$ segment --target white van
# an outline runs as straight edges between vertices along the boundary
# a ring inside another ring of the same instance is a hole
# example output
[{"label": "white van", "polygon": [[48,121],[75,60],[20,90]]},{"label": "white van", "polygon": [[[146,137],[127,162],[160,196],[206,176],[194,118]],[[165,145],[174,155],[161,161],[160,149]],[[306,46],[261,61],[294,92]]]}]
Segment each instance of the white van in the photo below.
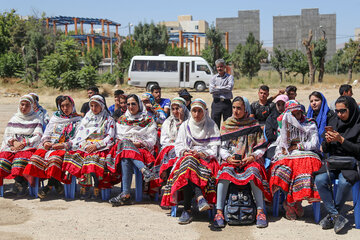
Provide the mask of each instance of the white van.
[{"label": "white van", "polygon": [[209,86],[209,82],[213,74],[212,70],[208,63],[202,57],[172,56],[158,55],[160,56],[134,56],[131,61],[128,74],[128,84],[137,87],[145,87],[149,92],[154,85],[158,85],[161,87],[171,87],[190,88],[194,88],[198,91],[204,91]]}]

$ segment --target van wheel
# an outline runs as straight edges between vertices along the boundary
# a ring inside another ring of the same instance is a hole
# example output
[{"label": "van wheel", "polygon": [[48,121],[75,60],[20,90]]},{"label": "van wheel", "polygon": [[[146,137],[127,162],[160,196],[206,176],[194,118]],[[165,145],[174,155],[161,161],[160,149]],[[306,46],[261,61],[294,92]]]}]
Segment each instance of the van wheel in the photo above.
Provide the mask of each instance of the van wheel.
[{"label": "van wheel", "polygon": [[153,87],[159,85],[156,83],[148,83],[146,87],[146,90],[149,92],[151,92],[151,90]]},{"label": "van wheel", "polygon": [[205,83],[201,82],[197,82],[199,83],[196,83],[195,88],[197,92],[200,92],[205,91],[206,87]]}]

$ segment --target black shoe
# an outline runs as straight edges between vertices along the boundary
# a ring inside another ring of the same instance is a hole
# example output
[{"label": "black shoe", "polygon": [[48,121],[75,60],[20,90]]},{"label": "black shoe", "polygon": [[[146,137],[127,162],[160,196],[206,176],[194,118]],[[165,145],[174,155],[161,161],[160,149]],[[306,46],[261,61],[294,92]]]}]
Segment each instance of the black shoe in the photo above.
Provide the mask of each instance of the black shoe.
[{"label": "black shoe", "polygon": [[64,187],[60,182],[55,188],[56,192],[60,195],[64,194]]},{"label": "black shoe", "polygon": [[10,192],[10,193],[16,195],[19,193],[20,189],[21,187],[22,189],[22,185],[20,183],[16,182],[13,184],[11,191]]},{"label": "black shoe", "polygon": [[46,198],[47,194],[51,191],[52,187],[53,186],[46,186],[42,188],[38,193],[38,197],[41,199],[42,199]]},{"label": "black shoe", "polygon": [[155,179],[155,174],[150,171],[147,167],[144,167],[144,171],[142,172],[144,179],[145,182],[149,182]]},{"label": "black shoe", "polygon": [[18,188],[19,190],[17,194],[17,197],[23,197],[27,195],[28,193],[28,184],[26,181],[24,184],[20,184],[20,186]]},{"label": "black shoe", "polygon": [[347,224],[349,220],[341,215],[340,214],[333,216],[334,220],[334,229],[335,233],[337,233],[341,231],[345,226]]},{"label": "black shoe", "polygon": [[114,207],[116,206],[129,205],[131,204],[131,200],[130,196],[128,197],[123,193],[122,193],[117,196],[110,199],[109,202]]},{"label": "black shoe", "polygon": [[330,215],[329,213],[327,216],[322,219],[319,223],[319,225],[323,228],[321,229],[327,230],[325,229],[330,229],[334,228],[334,222],[331,216]]}]

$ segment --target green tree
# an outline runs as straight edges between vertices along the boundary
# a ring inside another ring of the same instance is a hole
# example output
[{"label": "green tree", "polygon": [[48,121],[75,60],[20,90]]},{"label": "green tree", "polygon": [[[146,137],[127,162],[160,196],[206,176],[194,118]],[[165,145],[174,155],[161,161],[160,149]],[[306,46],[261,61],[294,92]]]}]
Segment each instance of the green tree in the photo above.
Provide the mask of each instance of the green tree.
[{"label": "green tree", "polygon": [[251,81],[253,77],[257,74],[261,67],[260,62],[268,56],[267,51],[262,48],[262,43],[255,39],[254,35],[251,32],[248,37],[244,46],[238,47],[239,51],[235,51],[232,55],[232,62],[234,66],[234,70],[238,71],[242,74],[248,77],[249,80]]},{"label": "green tree", "polygon": [[201,53],[202,57],[206,60],[213,69],[215,69],[215,61],[218,59],[224,59],[227,64],[231,61],[231,57],[229,53],[227,52],[222,43],[222,38],[223,34],[219,31],[212,24],[206,32],[206,37],[209,42],[209,44]]},{"label": "green tree", "polygon": [[280,49],[280,45],[277,49],[276,46],[273,50],[273,54],[271,57],[271,66],[278,72],[280,79],[280,83],[282,83],[283,79],[283,71],[286,70],[286,66],[288,55],[288,51],[284,49],[285,50]]},{"label": "green tree", "polygon": [[41,62],[41,68],[40,77],[45,83],[48,86],[61,89],[66,89],[79,88],[82,86],[79,82],[77,73],[80,68],[80,58],[79,60],[80,52],[80,46],[74,39],[70,38],[65,38],[56,44],[55,52],[45,57]]},{"label": "green tree", "polygon": [[325,72],[328,73],[338,73],[343,74],[347,73],[347,66],[341,62],[344,51],[343,49],[339,49],[333,56],[330,60],[326,62],[325,67]]},{"label": "green tree", "polygon": [[296,49],[297,50],[290,50],[285,66],[287,70],[287,73],[293,72],[295,77],[298,74],[302,74],[302,84],[304,84],[305,76],[305,75],[309,73],[309,68],[307,58],[304,53],[303,54],[300,50]]},{"label": "green tree", "polygon": [[319,71],[318,80],[318,82],[322,82],[325,70],[325,59],[327,51],[327,40],[324,35],[324,37],[314,42],[314,48],[313,52],[314,54],[313,59],[314,57],[314,63],[316,67]]},{"label": "green tree", "polygon": [[0,77],[5,78],[15,77],[23,68],[23,64],[21,55],[17,53],[9,52],[8,53],[0,55]]},{"label": "green tree", "polygon": [[351,38],[348,43],[345,44],[344,53],[342,56],[341,60],[341,64],[343,64],[347,66],[348,72],[348,83],[350,83],[352,79],[352,75],[354,66],[358,65],[360,61],[360,41],[353,41]]},{"label": "green tree", "polygon": [[83,60],[85,64],[86,65],[94,67],[96,69],[98,69],[99,65],[103,58],[101,50],[98,48],[93,48],[92,50],[91,48],[89,52],[86,51],[84,56],[83,59]]},{"label": "green tree", "polygon": [[133,56],[142,54],[142,50],[140,47],[138,42],[129,39],[125,40],[120,36],[119,35],[117,43],[116,44],[116,48],[115,53],[117,57],[116,58],[116,67],[118,72],[117,75],[116,84],[119,85],[124,83],[124,79],[125,73],[128,69],[130,65],[131,60]]},{"label": "green tree", "polygon": [[168,45],[166,49],[165,54],[167,56],[188,56],[189,54],[187,50],[188,49],[183,48],[183,49],[176,46],[175,45],[173,49],[171,45]]},{"label": "green tree", "polygon": [[134,27],[134,38],[138,44],[138,45],[142,50],[142,54],[151,55],[155,55],[164,54],[168,44],[169,36],[168,37],[166,26],[158,24],[159,25],[145,23],[143,24],[141,23]]},{"label": "green tree", "polygon": [[5,53],[10,50],[11,46],[12,35],[11,33],[14,28],[16,28],[16,25],[21,21],[19,15],[17,15],[15,10],[13,9],[9,12],[3,12],[0,16],[0,55]]},{"label": "green tree", "polygon": [[87,88],[91,86],[95,86],[98,79],[98,75],[94,66],[88,65],[87,66],[83,66],[77,74],[77,79],[79,84],[81,88]]}]

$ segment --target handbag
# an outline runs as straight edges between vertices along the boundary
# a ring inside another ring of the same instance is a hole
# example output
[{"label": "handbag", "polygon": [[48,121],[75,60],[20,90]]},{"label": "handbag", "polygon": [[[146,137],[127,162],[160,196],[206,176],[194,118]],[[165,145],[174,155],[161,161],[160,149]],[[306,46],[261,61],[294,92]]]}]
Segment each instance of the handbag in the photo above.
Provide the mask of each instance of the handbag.
[{"label": "handbag", "polygon": [[326,161],[327,161],[327,168],[330,170],[356,170],[356,168],[358,165],[358,160],[355,158],[351,156],[338,156],[332,155],[334,156],[330,156]]}]

